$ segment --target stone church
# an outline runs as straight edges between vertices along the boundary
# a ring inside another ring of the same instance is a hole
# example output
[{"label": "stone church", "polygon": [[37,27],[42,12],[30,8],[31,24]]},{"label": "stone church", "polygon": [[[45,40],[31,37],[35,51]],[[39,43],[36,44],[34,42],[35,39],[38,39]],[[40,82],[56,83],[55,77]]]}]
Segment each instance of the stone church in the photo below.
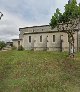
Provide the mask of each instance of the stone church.
[{"label": "stone church", "polygon": [[[48,25],[42,25],[40,26],[35,26],[29,27],[19,28],[20,33],[19,35],[19,39],[13,39],[13,46],[17,47],[18,48],[20,46],[24,46],[22,47],[26,50],[32,50],[36,51],[36,50],[51,51],[62,51],[60,52],[64,51],[68,51],[69,49],[68,35],[65,31],[67,30],[65,28],[63,32],[62,28],[63,29],[62,27],[61,31],[58,31],[57,28],[51,29],[52,28]],[[79,51],[80,47],[80,28],[79,29],[77,28],[80,27],[80,24],[80,22],[78,27],[77,26],[74,33],[74,43],[75,51]],[[68,3],[69,4],[73,1],[71,0],[69,0]],[[65,27],[67,25],[64,25],[64,29]]]},{"label": "stone church", "polygon": [[[36,50],[51,51],[62,51],[60,52],[64,51],[68,51],[69,50],[69,46],[68,37],[67,33],[63,31],[58,31],[57,28],[51,29],[52,28],[48,25],[42,25],[40,26],[35,26],[29,27],[19,28],[20,33],[19,35],[19,39],[15,39],[11,40],[13,41],[13,46],[17,47],[17,48],[22,45],[25,50],[32,50],[36,51]],[[75,51],[79,51],[80,45],[80,41],[79,30],[77,29],[75,30],[74,39],[74,43]]]}]

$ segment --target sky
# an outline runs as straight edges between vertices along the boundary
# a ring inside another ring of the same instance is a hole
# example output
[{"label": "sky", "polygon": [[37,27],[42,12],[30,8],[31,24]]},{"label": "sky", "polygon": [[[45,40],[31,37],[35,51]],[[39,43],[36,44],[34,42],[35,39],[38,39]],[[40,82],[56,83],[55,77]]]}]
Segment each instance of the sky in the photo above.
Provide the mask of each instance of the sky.
[{"label": "sky", "polygon": [[[51,17],[54,13],[57,7],[58,8],[61,10],[62,13],[64,10],[64,5],[69,1],[67,0],[0,0],[0,13],[1,11],[4,15],[0,21],[0,40],[7,41],[11,41],[11,39],[18,39],[19,37],[19,28],[27,27],[32,26],[48,25],[50,22]],[[80,1],[78,0],[77,0],[78,4]]]}]

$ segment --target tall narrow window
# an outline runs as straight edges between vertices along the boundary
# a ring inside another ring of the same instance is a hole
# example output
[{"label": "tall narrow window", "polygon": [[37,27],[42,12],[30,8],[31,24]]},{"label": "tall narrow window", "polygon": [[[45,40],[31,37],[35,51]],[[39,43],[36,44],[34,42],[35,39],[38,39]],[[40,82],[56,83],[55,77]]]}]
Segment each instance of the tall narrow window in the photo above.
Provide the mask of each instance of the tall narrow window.
[{"label": "tall narrow window", "polygon": [[53,42],[55,42],[55,35],[53,35]]},{"label": "tall narrow window", "polygon": [[29,42],[31,42],[31,36],[29,36]]},{"label": "tall narrow window", "polygon": [[42,34],[40,37],[40,42],[42,42]]},{"label": "tall narrow window", "polygon": [[20,46],[20,41],[18,41],[18,46]]}]

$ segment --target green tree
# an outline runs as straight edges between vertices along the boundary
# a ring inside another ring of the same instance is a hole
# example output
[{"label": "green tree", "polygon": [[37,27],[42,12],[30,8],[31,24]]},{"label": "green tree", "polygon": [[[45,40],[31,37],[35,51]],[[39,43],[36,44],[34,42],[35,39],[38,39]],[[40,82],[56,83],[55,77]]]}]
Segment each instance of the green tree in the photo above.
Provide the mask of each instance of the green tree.
[{"label": "green tree", "polygon": [[57,7],[56,11],[57,12],[53,14],[55,15],[53,15],[51,20],[50,25],[52,28],[52,29],[57,26],[58,23],[62,22],[63,16],[59,9]]},{"label": "green tree", "polygon": [[[65,9],[64,13],[61,13],[59,9],[58,8],[58,12],[54,13],[54,15],[53,14],[52,18],[50,22],[50,26],[53,28],[57,26],[58,31],[63,31],[67,33],[68,34],[69,48],[69,54],[72,55],[70,54],[74,55],[74,37],[75,29],[78,25],[80,21],[80,5],[79,3],[78,5],[76,0],[70,0],[67,2],[69,3],[65,5]],[[64,25],[66,25],[67,23],[67,26],[64,27]],[[72,53],[71,50],[71,49],[73,49]],[[59,17],[54,16],[57,15]],[[65,30],[66,29],[68,30]]]},{"label": "green tree", "polygon": [[6,44],[4,41],[0,41],[0,50],[7,45]]}]

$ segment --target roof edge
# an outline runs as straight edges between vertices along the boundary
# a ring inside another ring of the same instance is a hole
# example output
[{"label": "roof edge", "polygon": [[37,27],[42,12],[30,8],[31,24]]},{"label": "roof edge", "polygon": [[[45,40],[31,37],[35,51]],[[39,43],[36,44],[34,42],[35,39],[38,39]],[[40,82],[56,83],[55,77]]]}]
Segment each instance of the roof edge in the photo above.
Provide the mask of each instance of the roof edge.
[{"label": "roof edge", "polygon": [[19,32],[20,30],[21,29],[32,28],[38,27],[42,27],[51,26],[49,25],[43,25],[39,26],[35,26],[27,27],[19,28]]},{"label": "roof edge", "polygon": [[21,40],[23,39],[12,39],[12,41],[16,41]]},{"label": "roof edge", "polygon": [[[32,32],[28,33],[26,32],[22,35],[31,34],[36,34],[47,33],[51,33],[62,32],[66,33],[66,31],[64,30],[60,31],[51,31],[39,32]],[[76,29],[75,28],[75,32],[80,30]]]}]

